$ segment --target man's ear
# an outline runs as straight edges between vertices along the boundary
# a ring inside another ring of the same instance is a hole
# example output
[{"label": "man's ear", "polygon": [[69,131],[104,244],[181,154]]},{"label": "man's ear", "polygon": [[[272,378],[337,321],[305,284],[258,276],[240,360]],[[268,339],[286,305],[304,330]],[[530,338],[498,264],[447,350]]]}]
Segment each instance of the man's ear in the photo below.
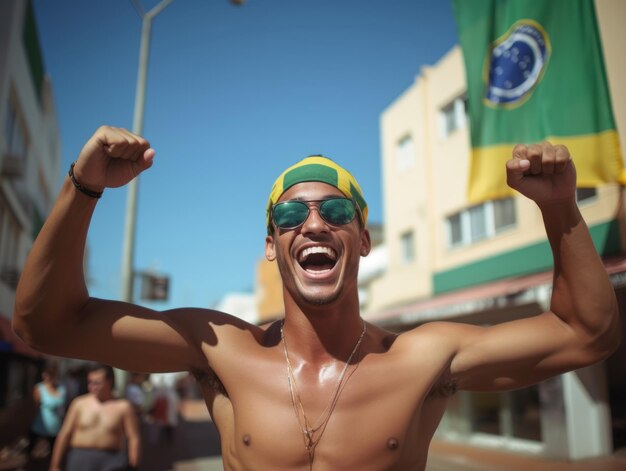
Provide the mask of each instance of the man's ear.
[{"label": "man's ear", "polygon": [[268,235],[265,240],[265,255],[267,260],[270,261],[274,261],[276,257],[276,252],[273,237],[274,236]]},{"label": "man's ear", "polygon": [[366,229],[362,229],[361,232],[361,240],[360,255],[364,257],[368,255],[370,253],[371,247],[371,239],[369,231]]}]

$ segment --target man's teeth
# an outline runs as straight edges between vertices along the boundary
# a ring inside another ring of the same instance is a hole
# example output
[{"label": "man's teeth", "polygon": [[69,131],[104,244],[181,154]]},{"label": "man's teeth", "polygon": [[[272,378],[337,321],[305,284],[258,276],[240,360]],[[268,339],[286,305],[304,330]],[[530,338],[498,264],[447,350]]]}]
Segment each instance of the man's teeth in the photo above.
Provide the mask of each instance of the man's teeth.
[{"label": "man's teeth", "polygon": [[336,254],[334,250],[330,247],[318,246],[312,246],[314,247],[309,247],[305,249],[301,252],[299,257],[299,261],[304,261],[309,255],[314,254],[321,253],[327,255],[330,259],[335,260],[336,258]]}]

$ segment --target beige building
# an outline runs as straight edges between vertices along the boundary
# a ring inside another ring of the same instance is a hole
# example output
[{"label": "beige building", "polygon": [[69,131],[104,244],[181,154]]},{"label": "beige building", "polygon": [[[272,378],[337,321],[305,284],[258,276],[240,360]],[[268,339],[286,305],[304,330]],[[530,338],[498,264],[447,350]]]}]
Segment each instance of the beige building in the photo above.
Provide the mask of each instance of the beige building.
[{"label": "beige building", "polygon": [[276,320],[284,316],[284,310],[282,284],[278,267],[276,262],[271,262],[262,257],[257,264],[256,269],[256,283],[255,292],[257,300],[257,308],[259,324]]},{"label": "beige building", "polygon": [[[538,314],[549,307],[552,259],[537,206],[520,196],[471,206],[466,198],[470,151],[465,109],[466,85],[461,50],[456,46],[435,65],[422,68],[413,85],[384,110],[380,120],[383,173],[384,238],[388,253],[387,271],[369,285],[367,319],[399,332],[431,320],[442,319],[485,325]],[[624,347],[608,361],[584,370],[563,375],[528,389],[500,394],[457,393],[437,433],[440,439],[486,446],[496,446],[546,456],[574,459],[611,454],[614,448],[626,446],[626,351]],[[626,240],[623,191],[616,184],[608,184],[596,189],[579,189],[579,204],[621,300],[626,298]],[[625,64],[626,34],[622,23],[626,17],[626,3],[619,0],[596,0],[596,4],[617,126],[625,150],[626,106]]]},{"label": "beige building", "polygon": [[28,252],[50,209],[59,184],[60,144],[55,108],[50,83],[46,76],[31,1],[0,1],[0,328],[0,377],[4,380],[0,389],[0,409],[29,394],[36,378],[38,353],[29,348],[14,335],[10,326],[17,282]]}]

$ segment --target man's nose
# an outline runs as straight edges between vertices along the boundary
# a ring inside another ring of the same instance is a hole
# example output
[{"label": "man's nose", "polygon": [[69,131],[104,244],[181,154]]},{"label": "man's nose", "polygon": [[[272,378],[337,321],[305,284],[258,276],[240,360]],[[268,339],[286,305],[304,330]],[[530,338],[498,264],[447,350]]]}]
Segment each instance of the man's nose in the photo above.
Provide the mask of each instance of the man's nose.
[{"label": "man's nose", "polygon": [[328,226],[325,220],[322,218],[318,207],[310,206],[309,209],[309,213],[302,226],[301,231],[304,233],[315,233],[324,232],[328,230]]}]

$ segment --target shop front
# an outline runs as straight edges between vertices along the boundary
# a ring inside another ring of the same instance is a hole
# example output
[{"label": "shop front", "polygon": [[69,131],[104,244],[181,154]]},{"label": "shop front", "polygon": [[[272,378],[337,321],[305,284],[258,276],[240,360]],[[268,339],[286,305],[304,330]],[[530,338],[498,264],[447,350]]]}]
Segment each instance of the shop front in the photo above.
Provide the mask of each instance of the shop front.
[{"label": "shop front", "polygon": [[[434,438],[452,442],[529,454],[548,458],[573,460],[610,455],[616,448],[626,446],[626,349],[623,344],[619,351],[606,361],[586,368],[554,377],[533,386],[517,390],[495,393],[460,391],[451,398],[446,412]],[[368,317],[369,320],[393,331],[401,332],[433,320],[442,320],[486,326],[537,315],[549,308],[552,278],[550,271],[515,278],[499,280],[488,284],[456,291]],[[610,260],[605,263],[621,304],[622,326],[626,325],[624,314],[626,303],[626,256]]]}]

